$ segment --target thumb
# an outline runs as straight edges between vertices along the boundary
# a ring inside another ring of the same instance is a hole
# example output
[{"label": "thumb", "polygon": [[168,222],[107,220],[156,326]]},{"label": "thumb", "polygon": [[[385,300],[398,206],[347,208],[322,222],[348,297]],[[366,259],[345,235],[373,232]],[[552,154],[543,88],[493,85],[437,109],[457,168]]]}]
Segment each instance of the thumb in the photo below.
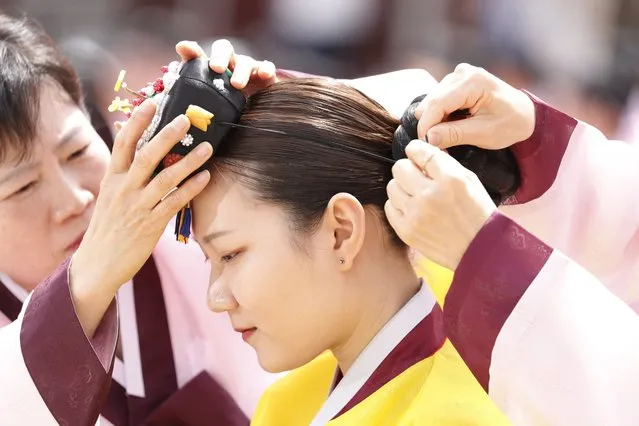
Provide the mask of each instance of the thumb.
[{"label": "thumb", "polygon": [[494,128],[494,122],[492,125],[484,116],[471,116],[471,117],[459,120],[444,122],[436,125],[429,129],[427,133],[427,141],[432,145],[441,149],[445,149],[460,145],[470,145],[485,148],[489,148],[491,144],[490,142],[493,138]]}]

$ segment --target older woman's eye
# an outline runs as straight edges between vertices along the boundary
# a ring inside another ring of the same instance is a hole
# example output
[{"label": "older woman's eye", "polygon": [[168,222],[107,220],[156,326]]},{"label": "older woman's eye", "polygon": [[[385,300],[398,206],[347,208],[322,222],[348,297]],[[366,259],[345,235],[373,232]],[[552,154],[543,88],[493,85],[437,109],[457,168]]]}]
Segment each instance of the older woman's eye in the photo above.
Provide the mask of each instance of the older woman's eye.
[{"label": "older woman's eye", "polygon": [[36,186],[38,182],[37,181],[33,181],[23,186],[13,193],[10,197],[17,196],[27,193],[28,191],[32,189]]},{"label": "older woman's eye", "polygon": [[87,144],[87,145],[80,149],[74,152],[69,156],[67,160],[73,160],[78,158],[84,155],[87,151],[90,145],[91,144]]}]

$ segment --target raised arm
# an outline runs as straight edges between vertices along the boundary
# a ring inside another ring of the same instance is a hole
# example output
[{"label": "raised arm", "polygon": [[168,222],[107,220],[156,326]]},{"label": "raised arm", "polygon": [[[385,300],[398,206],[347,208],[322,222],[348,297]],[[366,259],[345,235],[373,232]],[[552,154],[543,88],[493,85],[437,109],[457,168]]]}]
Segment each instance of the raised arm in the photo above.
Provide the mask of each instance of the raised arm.
[{"label": "raised arm", "polygon": [[595,275],[610,289],[635,309],[639,308],[639,265],[636,261],[639,257],[639,191],[633,183],[639,181],[639,147],[625,142],[608,140],[601,132],[585,123],[576,120],[531,96],[535,102],[536,122],[533,136],[512,147],[522,171],[522,185],[509,206],[502,207],[502,211],[544,241],[567,255]]},{"label": "raised arm", "polygon": [[[421,136],[427,132],[431,144],[415,140],[405,149],[410,159],[397,162],[388,191],[387,217],[401,238],[428,258],[456,272],[443,309],[448,336],[487,392],[515,424],[597,425],[601,424],[632,425],[639,423],[639,412],[633,404],[639,385],[639,318],[628,304],[637,299],[635,244],[637,225],[636,195],[625,182],[636,181],[636,151],[626,144],[608,141],[596,130],[538,102],[482,71],[462,67],[459,75],[444,80],[421,107]],[[510,205],[502,210],[517,217],[516,221],[497,209],[475,175],[439,148],[468,143],[495,149],[512,146],[522,171],[523,184]],[[448,113],[469,107],[472,117],[458,122],[441,122]],[[562,245],[580,261],[571,260],[561,252]],[[534,232],[546,233],[541,239]],[[533,230],[521,225],[528,222]]]}]

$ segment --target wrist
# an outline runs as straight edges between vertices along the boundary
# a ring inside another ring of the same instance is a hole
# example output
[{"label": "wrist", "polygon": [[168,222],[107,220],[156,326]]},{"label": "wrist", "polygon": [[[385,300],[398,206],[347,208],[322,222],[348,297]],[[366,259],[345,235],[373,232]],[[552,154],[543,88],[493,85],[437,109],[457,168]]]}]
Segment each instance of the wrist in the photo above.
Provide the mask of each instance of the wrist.
[{"label": "wrist", "polygon": [[517,136],[515,143],[517,143],[528,140],[533,135],[536,128],[536,108],[533,100],[524,90],[517,90],[518,101],[517,102],[517,112],[520,118],[520,131]]},{"label": "wrist", "polygon": [[108,301],[112,300],[117,292],[117,286],[108,281],[109,274],[101,269],[99,264],[95,264],[90,260],[98,258],[86,252],[80,247],[72,257],[69,268],[69,282],[70,290],[74,300],[90,303],[95,300],[103,300]]},{"label": "wrist", "polygon": [[470,224],[462,242],[461,243],[456,258],[452,261],[451,270],[455,271],[462,259],[469,249],[473,242],[489,220],[498,210],[494,204],[490,203],[491,205],[485,205],[473,219]]}]

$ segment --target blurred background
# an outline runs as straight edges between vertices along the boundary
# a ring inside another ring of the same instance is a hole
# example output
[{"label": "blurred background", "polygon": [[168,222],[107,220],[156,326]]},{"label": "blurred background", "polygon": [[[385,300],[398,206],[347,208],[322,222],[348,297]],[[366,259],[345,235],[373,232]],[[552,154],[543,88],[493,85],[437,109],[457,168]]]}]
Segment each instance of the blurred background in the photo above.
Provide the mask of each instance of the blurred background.
[{"label": "blurred background", "polygon": [[159,75],[159,67],[175,57],[174,46],[178,40],[197,40],[208,50],[213,39],[224,37],[231,40],[239,53],[273,61],[278,67],[343,78],[356,77],[406,68],[422,67],[439,79],[461,62],[482,66],[517,87],[526,88],[563,110],[600,128],[608,137],[639,141],[639,0],[232,0],[0,0],[0,9],[14,14],[25,13],[38,20],[63,47],[80,73],[95,114],[105,111],[112,98],[112,86],[120,68],[128,69],[128,83],[141,86]]}]

